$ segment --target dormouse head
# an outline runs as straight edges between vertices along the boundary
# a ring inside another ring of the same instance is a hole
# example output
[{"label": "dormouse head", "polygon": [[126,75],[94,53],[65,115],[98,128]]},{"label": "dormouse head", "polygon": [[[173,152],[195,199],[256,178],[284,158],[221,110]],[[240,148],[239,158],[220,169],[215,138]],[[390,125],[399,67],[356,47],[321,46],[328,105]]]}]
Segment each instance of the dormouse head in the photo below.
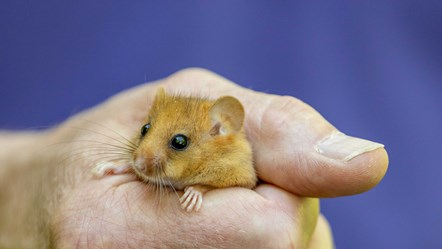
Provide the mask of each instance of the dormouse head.
[{"label": "dormouse head", "polygon": [[141,128],[139,136],[139,145],[133,156],[134,168],[138,175],[148,181],[164,184],[171,184],[178,188],[184,183],[182,178],[203,169],[205,161],[209,159],[216,149],[213,142],[218,138],[231,136],[241,131],[244,120],[244,109],[238,100],[230,96],[221,97],[214,101],[193,97],[185,97],[177,95],[168,95],[162,87],[157,92],[146,122]]}]

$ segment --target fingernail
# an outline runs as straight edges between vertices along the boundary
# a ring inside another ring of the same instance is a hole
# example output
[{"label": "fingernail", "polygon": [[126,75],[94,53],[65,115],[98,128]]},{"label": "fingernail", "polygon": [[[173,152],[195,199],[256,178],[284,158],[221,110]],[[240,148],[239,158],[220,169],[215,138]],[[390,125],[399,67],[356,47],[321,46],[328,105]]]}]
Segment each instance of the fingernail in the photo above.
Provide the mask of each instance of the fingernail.
[{"label": "fingernail", "polygon": [[316,151],[325,156],[333,159],[345,161],[349,161],[355,157],[367,152],[380,148],[385,146],[382,144],[359,138],[348,136],[340,132],[334,132],[328,136],[318,142],[318,144],[314,147]]}]

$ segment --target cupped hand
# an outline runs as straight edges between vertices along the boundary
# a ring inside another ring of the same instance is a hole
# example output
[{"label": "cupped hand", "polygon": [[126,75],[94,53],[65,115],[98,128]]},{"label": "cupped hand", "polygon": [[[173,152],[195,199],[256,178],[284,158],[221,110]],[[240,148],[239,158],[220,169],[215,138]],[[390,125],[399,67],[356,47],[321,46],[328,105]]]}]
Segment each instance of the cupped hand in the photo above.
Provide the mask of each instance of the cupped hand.
[{"label": "cupped hand", "polygon": [[[60,248],[286,248],[332,248],[332,242],[329,228],[324,218],[319,215],[319,201],[313,197],[335,196],[359,193],[370,189],[382,179],[388,164],[387,154],[380,144],[345,136],[339,132],[313,109],[297,99],[254,92],[240,87],[217,75],[202,69],[187,69],[179,72],[165,79],[132,89],[115,96],[99,106],[75,116],[47,134],[46,143],[62,145],[52,157],[52,162],[57,163],[54,178],[59,183],[52,200],[53,215],[50,224],[52,244]],[[205,194],[203,207],[196,213],[187,213],[180,208],[178,193],[167,189],[152,188],[138,181],[133,174],[115,175],[96,180],[90,173],[96,164],[109,160],[124,161],[129,140],[138,132],[155,95],[156,89],[164,86],[167,92],[215,97],[226,95],[236,96],[244,105],[246,110],[245,128],[254,150],[256,168],[262,183],[254,190],[234,188],[212,190]]]}]

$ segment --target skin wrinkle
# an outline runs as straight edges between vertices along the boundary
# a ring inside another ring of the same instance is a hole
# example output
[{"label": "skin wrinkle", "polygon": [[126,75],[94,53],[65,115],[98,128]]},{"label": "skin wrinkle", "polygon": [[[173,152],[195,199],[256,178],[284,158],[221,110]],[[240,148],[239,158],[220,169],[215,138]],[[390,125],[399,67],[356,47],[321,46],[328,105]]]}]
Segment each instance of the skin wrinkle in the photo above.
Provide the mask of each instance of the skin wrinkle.
[{"label": "skin wrinkle", "polygon": [[[277,229],[274,228],[279,226],[285,223],[279,222],[279,219],[284,220],[292,220],[296,223],[299,224],[302,219],[305,215],[300,216],[308,203],[309,198],[298,198],[292,201],[298,205],[299,209],[294,210],[289,203],[286,203],[277,201],[271,203],[273,209],[278,210],[276,209],[283,210],[280,219],[276,216],[272,221],[279,225],[273,227],[274,232],[277,233],[287,230],[283,228]],[[299,243],[302,239],[298,231],[297,230],[293,231],[293,229],[289,234],[289,240],[282,246],[280,245],[281,248],[287,248],[289,244],[290,247],[301,248]],[[260,193],[265,197],[269,195],[275,195],[277,200],[282,197],[290,194],[282,190],[272,190],[270,193],[267,189],[265,192]],[[311,210],[306,210],[305,214],[309,213],[313,214],[316,212],[311,212]],[[291,241],[298,241],[297,243],[291,244]],[[273,212],[268,212],[271,214],[276,214]]]},{"label": "skin wrinkle", "polygon": [[[81,215],[82,219],[80,227],[81,227],[80,231],[85,231],[86,228],[88,232],[92,230],[89,230],[94,228],[94,227],[90,225],[92,220],[102,220],[104,219],[98,217],[103,215],[101,214],[89,213],[88,209],[89,210],[93,209],[94,208],[92,207],[98,207],[97,204],[94,206],[94,202],[93,202],[88,206],[81,208],[83,209],[78,209],[78,206],[73,206],[72,210],[69,209],[65,210],[74,215],[76,214],[73,214],[79,211],[77,210],[83,210],[84,213]],[[84,238],[84,235],[79,235],[77,241],[77,245],[79,245],[83,243],[82,241],[85,239],[86,244],[90,243],[91,237],[90,238],[90,233],[86,233],[86,238]],[[79,201],[81,202],[75,201],[73,202],[75,203],[84,203],[84,200]],[[69,220],[69,216],[70,215],[66,216],[65,220]],[[64,227],[67,231],[71,230],[67,227]],[[96,198],[93,198],[94,197],[93,195],[91,200],[96,200]],[[100,203],[100,199],[98,199],[99,200],[95,203]],[[63,223],[64,220],[61,220],[60,223]],[[98,234],[95,232],[91,233],[94,234]],[[72,216],[73,219],[74,218],[76,216]],[[92,237],[92,239],[94,238],[96,237]],[[107,190],[110,191],[112,190]]]},{"label": "skin wrinkle", "polygon": [[[123,240],[128,241],[129,241],[128,237],[134,237],[132,236],[131,235],[131,231],[132,231],[135,229],[130,226],[128,226],[128,228],[126,232],[124,232]],[[122,192],[123,194],[121,198],[117,198],[114,202],[116,205],[123,197],[127,195],[123,192]],[[114,195],[113,199],[115,199],[115,195],[116,191],[120,188],[116,187],[115,186],[115,191],[113,197]],[[129,202],[126,202],[125,207],[129,208],[130,204]],[[126,213],[130,214],[132,212],[130,211]],[[128,243],[129,246],[132,243]],[[127,200],[126,197],[125,200]],[[131,214],[130,216],[132,216]],[[128,217],[127,215],[126,217]],[[122,227],[123,229],[123,226]]]},{"label": "skin wrinkle", "polygon": [[[163,210],[157,209],[156,222],[162,222],[173,221],[173,224],[169,222],[170,226],[176,227],[177,228],[182,227],[181,223],[181,219],[177,218],[177,216],[173,216],[173,211]],[[179,234],[185,234],[189,232],[190,231],[185,230],[183,231],[179,231],[175,229],[169,229],[169,230],[161,232],[162,231],[158,231],[158,235],[154,235],[154,238],[158,236],[161,233],[163,237],[166,233],[169,238],[169,239],[165,238],[166,242],[172,239],[172,241],[176,241],[177,238],[179,238]],[[164,246],[160,246],[160,248],[169,247],[173,246],[166,243]],[[156,244],[161,243],[161,241],[156,241],[158,242],[153,244]],[[157,224],[156,227],[160,227],[161,224]]]},{"label": "skin wrinkle", "polygon": [[[324,165],[322,164],[316,160],[315,160],[313,155],[311,160],[307,163],[305,158],[298,156],[297,155],[297,159],[299,162],[300,160],[299,165],[303,165],[305,166],[300,168],[304,170],[299,171],[300,173],[300,177],[305,177],[306,180],[308,184],[304,184],[301,186],[297,186],[293,188],[303,188],[304,193],[305,192],[318,192],[321,190],[318,190],[316,186],[322,186],[324,183],[324,179],[323,174],[329,170],[323,170],[320,168]],[[311,168],[313,168],[317,170],[312,170],[309,168],[307,168],[307,165],[311,165]],[[312,172],[313,172],[311,176],[307,176],[309,169],[311,173]]]},{"label": "skin wrinkle", "polygon": [[[322,191],[322,195],[326,197],[331,197],[336,196],[335,192],[339,192],[340,188],[342,188],[343,182],[346,184],[352,184],[354,181],[354,176],[350,178],[345,177],[348,170],[344,169],[341,170],[336,168],[330,168],[327,163],[322,160],[315,160],[310,162],[314,167],[313,176],[309,177],[310,178],[313,186],[330,185],[328,189]],[[337,177],[331,179],[327,177],[327,176],[331,171]],[[317,192],[318,190],[317,188],[313,191]],[[330,163],[335,163],[334,161]]]},{"label": "skin wrinkle", "polygon": [[[212,237],[209,241],[213,241],[213,244],[218,244],[220,243],[219,238],[234,238],[231,236],[236,236],[236,232],[234,232],[239,230],[237,229],[241,229],[242,225],[237,223],[236,219],[233,216],[231,220],[230,218],[227,223],[223,222],[222,224],[225,224],[221,227],[205,228],[207,229],[215,231],[215,232]],[[216,232],[217,231],[232,231],[232,233],[227,234],[223,235]],[[219,223],[219,221],[215,220],[214,221],[210,221],[207,223],[215,225]],[[233,245],[230,246],[226,245],[221,248],[232,248]],[[199,228],[199,222],[197,222],[196,230],[202,230],[200,229]],[[236,213],[236,211],[235,210],[231,210],[228,212],[232,212],[232,211]],[[231,209],[229,208],[231,207],[227,206],[223,208]],[[225,205],[227,205],[223,203],[219,203],[224,206]],[[206,248],[212,248],[210,247],[212,246],[208,247]],[[205,248],[207,247],[202,247]]]},{"label": "skin wrinkle", "polygon": [[[294,142],[295,148],[301,145],[306,146],[305,142],[315,141],[317,139],[311,131],[316,131],[315,127],[310,126],[315,124],[315,122],[307,122],[307,120],[317,119],[317,117],[310,106],[306,105],[301,101],[292,97],[284,96],[283,99],[275,98],[267,108],[264,118],[268,125],[272,125],[276,122],[275,127],[279,128],[274,135],[284,141],[284,136],[287,130],[290,130],[292,134],[298,136],[298,140],[290,140],[290,142]],[[286,144],[280,144],[280,146],[287,149]],[[298,120],[298,123],[293,123],[293,120]],[[307,124],[310,127],[306,127]]]}]

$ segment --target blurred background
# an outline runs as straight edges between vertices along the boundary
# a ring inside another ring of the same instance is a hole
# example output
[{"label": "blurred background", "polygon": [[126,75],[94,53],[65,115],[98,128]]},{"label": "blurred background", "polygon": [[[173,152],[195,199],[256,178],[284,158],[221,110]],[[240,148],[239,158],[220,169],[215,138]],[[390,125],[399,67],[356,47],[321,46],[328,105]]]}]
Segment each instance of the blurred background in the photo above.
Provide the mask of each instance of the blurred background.
[{"label": "blurred background", "polygon": [[56,124],[77,112],[99,103],[122,90],[143,82],[156,80],[186,67],[203,67],[214,71],[244,86],[260,91],[294,96],[310,104],[343,132],[383,143],[389,152],[390,167],[384,180],[372,191],[356,196],[322,200],[322,211],[330,221],[338,248],[442,248],[442,151],[440,146],[442,136],[442,1],[367,1],[360,3],[353,1],[211,1],[41,1],[1,0],[0,6],[0,129],[22,129]]}]

